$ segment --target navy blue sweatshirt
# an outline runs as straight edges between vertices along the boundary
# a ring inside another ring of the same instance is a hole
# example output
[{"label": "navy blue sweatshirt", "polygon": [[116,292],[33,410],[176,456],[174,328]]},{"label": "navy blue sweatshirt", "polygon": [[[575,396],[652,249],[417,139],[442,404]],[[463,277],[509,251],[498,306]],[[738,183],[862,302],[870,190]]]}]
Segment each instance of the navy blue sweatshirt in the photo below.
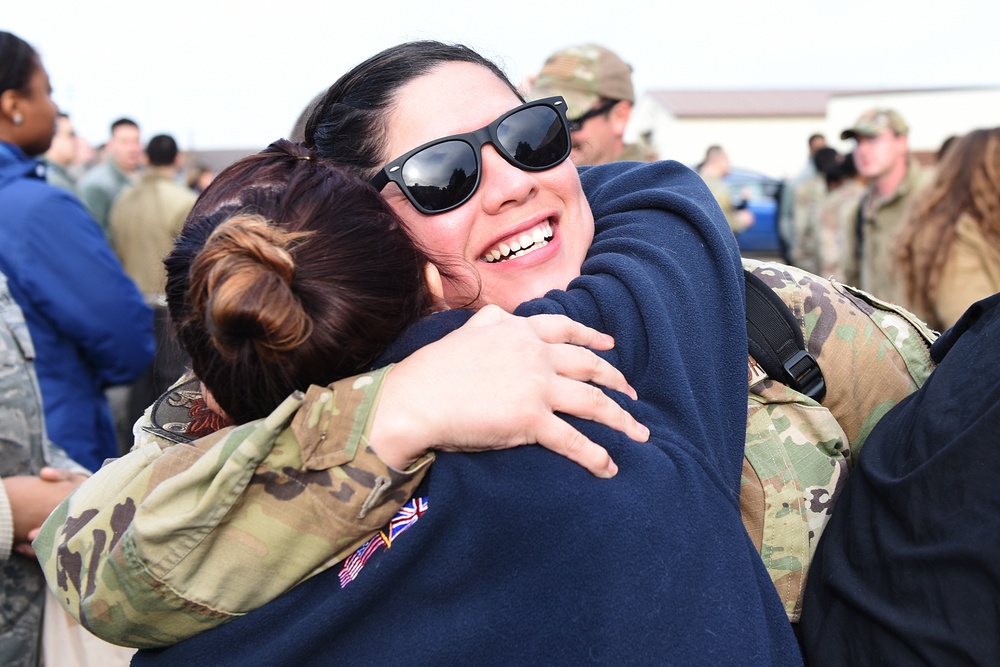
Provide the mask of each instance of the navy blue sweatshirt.
[{"label": "navy blue sweatshirt", "polygon": [[[538,446],[471,454],[440,454],[417,495],[426,499],[427,511],[387,548],[374,553],[344,588],[338,567],[317,576],[257,611],[171,648],[138,652],[133,665],[311,665],[345,664],[468,665],[558,664],[797,665],[802,659],[769,577],[741,524],[738,501],[746,416],[746,343],[741,266],[735,241],[714,199],[698,176],[678,163],[619,163],[583,170],[582,179],[597,222],[595,239],[581,276],[568,287],[521,306],[518,314],[561,313],[615,336],[616,348],[606,354],[638,391],[639,402],[617,396],[653,432],[649,443],[641,444],[598,424],[572,419],[573,425],[607,448],[621,469],[613,480],[598,479],[579,466]],[[464,321],[467,314],[450,312],[421,323],[390,351],[387,360],[429,343]]]}]

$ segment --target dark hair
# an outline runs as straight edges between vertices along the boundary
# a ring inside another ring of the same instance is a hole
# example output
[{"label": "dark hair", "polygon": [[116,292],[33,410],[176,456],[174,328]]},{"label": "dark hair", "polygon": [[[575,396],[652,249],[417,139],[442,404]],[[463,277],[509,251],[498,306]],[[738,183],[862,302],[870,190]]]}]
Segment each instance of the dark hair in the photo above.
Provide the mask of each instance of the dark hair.
[{"label": "dark hair", "polygon": [[110,129],[112,135],[116,129],[123,126],[133,127],[138,129],[138,124],[133,120],[127,117],[123,117],[116,120],[111,124]]},{"label": "dark hair", "polygon": [[169,135],[161,134],[153,137],[147,144],[146,153],[149,159],[149,164],[156,167],[173,165],[179,152],[177,144],[173,137]]},{"label": "dark hair", "polygon": [[15,90],[24,93],[38,65],[38,54],[29,44],[12,33],[0,31],[0,94],[8,90]]},{"label": "dark hair", "polygon": [[290,392],[369,370],[380,352],[429,309],[431,300],[424,278],[425,257],[410,241],[390,207],[371,186],[331,165],[303,146],[280,139],[260,153],[241,159],[221,172],[198,199],[165,263],[167,271],[166,294],[170,316],[195,372],[229,416],[238,423],[268,415]]},{"label": "dark hair", "polygon": [[359,64],[333,84],[320,99],[305,126],[305,143],[340,167],[367,180],[392,156],[385,156],[386,117],[400,88],[444,63],[465,62],[482,66],[497,76],[523,102],[523,97],[498,66],[466,46],[430,41],[415,41],[401,44],[385,50]]},{"label": "dark hair", "polygon": [[838,176],[841,181],[855,178],[858,174],[854,158],[854,152],[852,151],[843,156],[843,158],[839,165]]},{"label": "dark hair", "polygon": [[818,173],[823,176],[828,182],[832,179],[836,178],[839,171],[841,156],[836,150],[830,147],[824,147],[819,149],[813,154],[811,159]]}]

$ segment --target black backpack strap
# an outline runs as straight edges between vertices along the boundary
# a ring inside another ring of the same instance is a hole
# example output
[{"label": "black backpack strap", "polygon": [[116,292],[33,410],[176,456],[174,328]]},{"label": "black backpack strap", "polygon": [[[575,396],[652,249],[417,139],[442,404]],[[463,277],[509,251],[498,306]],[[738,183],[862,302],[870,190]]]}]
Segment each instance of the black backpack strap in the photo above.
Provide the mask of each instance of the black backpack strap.
[{"label": "black backpack strap", "polygon": [[770,377],[781,382],[819,402],[824,398],[826,389],[822,372],[814,357],[806,350],[802,334],[797,321],[789,308],[770,287],[750,271],[744,270],[746,290],[746,316],[749,352]]}]

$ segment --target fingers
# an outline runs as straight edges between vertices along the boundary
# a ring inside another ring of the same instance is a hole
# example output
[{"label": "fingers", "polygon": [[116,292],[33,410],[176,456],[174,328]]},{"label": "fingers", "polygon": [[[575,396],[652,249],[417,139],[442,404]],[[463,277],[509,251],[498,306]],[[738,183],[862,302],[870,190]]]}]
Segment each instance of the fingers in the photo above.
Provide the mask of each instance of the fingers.
[{"label": "fingers", "polygon": [[618,467],[611,458],[606,449],[588,439],[561,418],[551,415],[539,435],[539,444],[544,447],[577,463],[599,478],[607,479],[615,476],[618,471]]},{"label": "fingers", "polygon": [[596,387],[569,379],[562,379],[553,394],[552,410],[596,422],[623,433],[635,441],[646,442],[649,437],[649,430],[641,424],[627,411]]},{"label": "fingers", "polygon": [[34,551],[30,542],[16,544],[13,548],[13,550],[22,555],[29,558],[35,558],[36,556]]},{"label": "fingers", "polygon": [[489,304],[483,307],[464,324],[463,327],[481,327],[495,325],[508,319],[515,317],[496,305]]},{"label": "fingers", "polygon": [[637,400],[637,394],[635,390],[627,381],[624,375],[610,363],[589,350],[584,348],[571,345],[561,345],[552,347],[550,358],[555,371],[561,376],[582,382],[591,382],[610,389],[624,393],[633,399]]},{"label": "fingers", "polygon": [[614,346],[614,338],[562,315],[536,315],[524,319],[527,323],[531,325],[541,339],[549,343],[566,343],[598,350],[611,350]]},{"label": "fingers", "polygon": [[43,481],[53,482],[68,481],[73,473],[64,469],[46,466],[39,471],[39,476]]},{"label": "fingers", "polygon": [[39,471],[38,478],[44,481],[56,483],[61,482],[69,482],[75,487],[80,485],[86,480],[88,476],[82,473],[54,467],[46,466]]}]

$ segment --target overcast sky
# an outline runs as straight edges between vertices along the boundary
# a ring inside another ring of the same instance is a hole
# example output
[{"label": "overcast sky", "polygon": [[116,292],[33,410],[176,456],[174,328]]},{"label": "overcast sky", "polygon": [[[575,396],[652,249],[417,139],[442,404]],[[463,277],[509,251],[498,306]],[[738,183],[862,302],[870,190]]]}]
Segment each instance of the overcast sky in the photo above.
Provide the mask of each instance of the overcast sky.
[{"label": "overcast sky", "polygon": [[5,0],[0,27],[28,40],[41,54],[54,86],[56,101],[72,114],[79,132],[96,144],[106,140],[109,122],[126,114],[139,122],[146,138],[161,132],[173,134],[185,149],[256,148],[288,133],[302,106],[352,65],[383,48],[404,40],[428,38],[465,43],[498,61],[515,82],[538,70],[551,51],[588,40],[606,45],[633,65],[637,94],[658,89],[883,87],[940,87],[1000,85],[1000,0],[956,0],[946,3],[911,0],[703,0],[680,3],[661,0],[550,1],[540,0],[245,0],[239,1],[177,0],[153,3],[118,0],[47,0],[39,2]]}]

